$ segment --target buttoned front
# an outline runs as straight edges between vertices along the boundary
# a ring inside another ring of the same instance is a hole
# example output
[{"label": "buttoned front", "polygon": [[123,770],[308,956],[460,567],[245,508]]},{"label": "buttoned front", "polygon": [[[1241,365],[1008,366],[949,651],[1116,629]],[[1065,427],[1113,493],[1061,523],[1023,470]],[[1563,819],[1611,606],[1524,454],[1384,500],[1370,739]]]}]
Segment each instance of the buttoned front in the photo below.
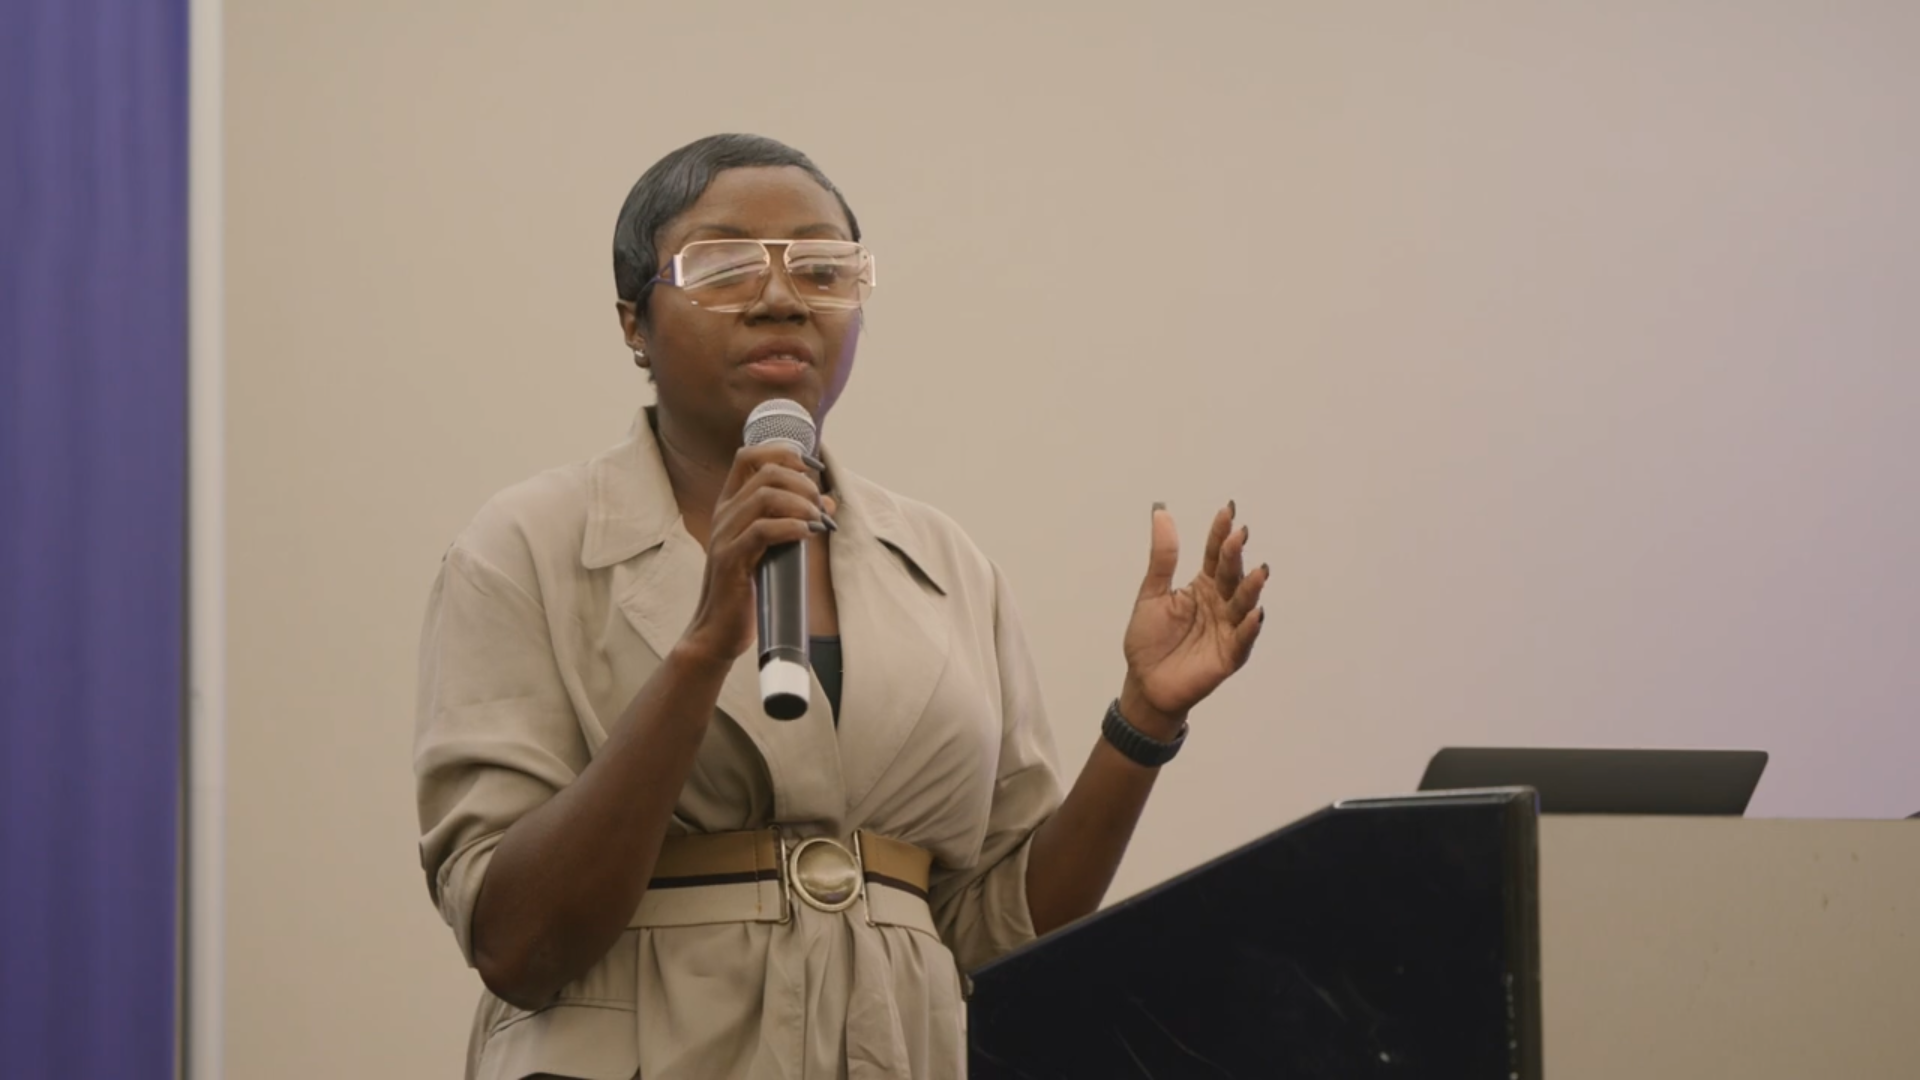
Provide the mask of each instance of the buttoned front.
[{"label": "buttoned front", "polygon": [[[484,995],[469,1048],[468,1076],[511,1079],[544,1072],[590,1079],[963,1077],[966,1067],[959,973],[1032,938],[1024,869],[1031,832],[1061,800],[1049,733],[1022,629],[1003,577],[947,517],[849,474],[829,455],[840,527],[828,547],[846,669],[838,727],[816,683],[812,710],[795,721],[774,721],[761,709],[753,654],[735,663],[675,813],[676,832],[717,832],[778,826],[794,836],[844,840],[863,828],[931,851],[932,937],[921,918],[891,921],[795,902],[787,922],[749,919],[694,925],[636,925],[552,1006],[531,1015]],[[495,496],[450,548],[432,590],[423,634],[415,759],[422,830],[421,854],[431,894],[471,964],[470,916],[493,849],[508,826],[574,779],[606,740],[608,728],[684,632],[698,600],[705,553],[683,526],[651,431],[643,417],[627,441],[587,463],[544,474]],[[833,865],[808,866],[831,895]]]}]

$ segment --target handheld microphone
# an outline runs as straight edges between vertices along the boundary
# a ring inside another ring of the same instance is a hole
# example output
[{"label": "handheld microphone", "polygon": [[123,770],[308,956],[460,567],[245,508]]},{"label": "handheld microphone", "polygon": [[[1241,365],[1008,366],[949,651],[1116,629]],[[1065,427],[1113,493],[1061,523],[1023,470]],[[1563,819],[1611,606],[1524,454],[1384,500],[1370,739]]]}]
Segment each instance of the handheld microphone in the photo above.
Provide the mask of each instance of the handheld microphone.
[{"label": "handheld microphone", "polygon": [[[756,589],[758,614],[759,674],[763,706],[768,715],[779,720],[795,720],[807,712],[811,693],[805,554],[801,542],[770,546],[756,570]],[[815,452],[816,427],[805,407],[787,399],[773,399],[754,408],[745,423],[744,440],[747,447],[782,441],[808,457]]]}]

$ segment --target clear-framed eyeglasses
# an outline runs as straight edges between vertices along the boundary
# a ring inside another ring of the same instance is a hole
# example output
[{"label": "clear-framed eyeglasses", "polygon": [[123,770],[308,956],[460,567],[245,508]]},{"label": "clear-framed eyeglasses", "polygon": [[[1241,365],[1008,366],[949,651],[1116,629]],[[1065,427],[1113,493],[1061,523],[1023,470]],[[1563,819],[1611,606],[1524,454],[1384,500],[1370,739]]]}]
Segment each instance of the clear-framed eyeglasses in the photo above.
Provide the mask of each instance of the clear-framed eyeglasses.
[{"label": "clear-framed eyeglasses", "polygon": [[692,304],[714,313],[736,313],[746,310],[758,300],[766,286],[773,265],[772,247],[782,247],[783,266],[794,293],[815,313],[837,313],[860,309],[876,283],[874,258],[865,246],[854,241],[832,240],[717,239],[688,243],[651,283],[672,285],[682,291]]}]

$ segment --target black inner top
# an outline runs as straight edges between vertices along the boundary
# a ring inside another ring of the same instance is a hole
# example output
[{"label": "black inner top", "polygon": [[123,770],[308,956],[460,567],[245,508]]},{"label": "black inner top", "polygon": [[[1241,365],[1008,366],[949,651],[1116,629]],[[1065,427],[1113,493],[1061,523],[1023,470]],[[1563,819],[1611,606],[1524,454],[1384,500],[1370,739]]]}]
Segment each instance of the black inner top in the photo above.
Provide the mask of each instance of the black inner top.
[{"label": "black inner top", "polygon": [[815,673],[828,699],[836,727],[840,710],[843,679],[843,660],[840,636],[816,635],[810,637],[809,658]]},{"label": "black inner top", "polygon": [[[812,635],[810,639],[809,654],[810,662],[828,700],[836,727],[840,712],[844,670],[841,640],[838,635]],[[831,478],[823,471],[818,485],[823,493],[830,493],[833,489]]]}]

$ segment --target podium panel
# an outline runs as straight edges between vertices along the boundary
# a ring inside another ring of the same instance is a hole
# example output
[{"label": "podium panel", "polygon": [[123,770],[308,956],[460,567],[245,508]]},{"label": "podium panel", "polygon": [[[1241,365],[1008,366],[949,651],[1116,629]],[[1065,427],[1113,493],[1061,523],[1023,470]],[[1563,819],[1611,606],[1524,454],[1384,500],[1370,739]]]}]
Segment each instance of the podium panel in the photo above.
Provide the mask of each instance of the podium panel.
[{"label": "podium panel", "polygon": [[1329,808],[1010,954],[973,974],[970,1007],[971,1074],[976,1080],[1149,1077],[1366,1077],[1539,1080],[1541,1063],[1535,804],[1532,793],[1523,789],[1351,801]]},{"label": "podium panel", "polygon": [[1555,1080],[1698,1080],[1721,1077],[1761,1080],[1845,1077],[1849,1080],[1920,1079],[1920,821],[1849,821],[1546,816],[1540,822],[1542,928],[1546,1058]]}]

